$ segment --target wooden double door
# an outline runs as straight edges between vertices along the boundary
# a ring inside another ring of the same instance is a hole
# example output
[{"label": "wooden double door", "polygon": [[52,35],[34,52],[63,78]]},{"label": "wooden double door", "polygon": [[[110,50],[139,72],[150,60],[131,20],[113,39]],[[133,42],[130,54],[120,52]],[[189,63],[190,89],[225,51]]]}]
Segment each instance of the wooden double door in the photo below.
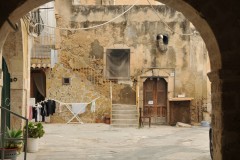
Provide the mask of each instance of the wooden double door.
[{"label": "wooden double door", "polygon": [[167,122],[167,82],[162,78],[158,77],[156,78],[148,78],[144,83],[144,98],[143,115],[152,117],[152,122],[155,123],[162,124],[166,124]]}]

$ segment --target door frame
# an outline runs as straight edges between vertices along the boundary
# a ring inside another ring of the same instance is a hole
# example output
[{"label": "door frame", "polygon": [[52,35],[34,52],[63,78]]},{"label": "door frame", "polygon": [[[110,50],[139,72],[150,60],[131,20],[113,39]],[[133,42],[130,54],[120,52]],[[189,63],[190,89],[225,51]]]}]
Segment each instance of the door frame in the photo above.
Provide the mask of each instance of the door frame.
[{"label": "door frame", "polygon": [[171,68],[147,68],[142,71],[142,74],[137,77],[136,92],[136,98],[137,103],[136,103],[138,108],[143,108],[143,88],[143,84],[146,79],[151,77],[155,77],[164,78],[167,83],[167,124],[170,124],[170,115],[169,100],[175,96],[175,69]]},{"label": "door frame", "polygon": [[[150,77],[146,77],[142,84],[143,86],[143,103],[142,108],[143,113],[141,114],[145,115],[144,114],[146,103],[146,99],[145,95],[146,89],[145,82],[147,81],[151,81],[152,78],[153,89],[152,92],[153,105],[149,105],[155,108],[152,108],[154,112],[152,118],[163,118],[164,120],[164,116],[158,116],[158,109],[162,109],[160,112],[161,112],[161,115],[165,115],[165,119],[163,123],[164,124],[168,124],[169,121],[168,120],[169,115],[168,114],[169,111],[168,106],[168,82],[164,79],[167,77],[153,76]],[[166,109],[165,111],[166,113],[164,114],[162,113],[163,109],[163,108],[159,107],[158,102],[158,89],[154,87],[157,87],[158,81],[157,79],[160,79],[164,81],[163,83],[165,83],[164,85],[165,99],[164,107]]]}]

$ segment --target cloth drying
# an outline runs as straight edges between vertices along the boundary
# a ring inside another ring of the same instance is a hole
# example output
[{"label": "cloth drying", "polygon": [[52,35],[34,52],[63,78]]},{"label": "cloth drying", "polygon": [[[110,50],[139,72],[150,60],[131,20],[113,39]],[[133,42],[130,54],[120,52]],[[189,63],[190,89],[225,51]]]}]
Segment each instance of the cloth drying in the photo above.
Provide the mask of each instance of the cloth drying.
[{"label": "cloth drying", "polygon": [[72,108],[72,112],[75,114],[80,114],[86,112],[86,105],[87,107],[88,103],[73,103],[71,104]]}]

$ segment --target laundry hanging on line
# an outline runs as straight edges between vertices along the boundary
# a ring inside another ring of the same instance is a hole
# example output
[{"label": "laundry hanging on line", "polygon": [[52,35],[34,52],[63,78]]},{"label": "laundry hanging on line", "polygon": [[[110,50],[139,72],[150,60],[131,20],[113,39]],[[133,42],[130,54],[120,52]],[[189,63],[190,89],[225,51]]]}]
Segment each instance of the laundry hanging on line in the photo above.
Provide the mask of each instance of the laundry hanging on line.
[{"label": "laundry hanging on line", "polygon": [[35,122],[41,122],[39,121],[45,122],[45,117],[47,117],[54,114],[56,109],[56,102],[54,100],[50,100],[49,99],[42,101],[38,103],[34,106],[32,106],[32,111],[29,112],[32,112],[32,118],[35,119]]},{"label": "laundry hanging on line", "polygon": [[95,112],[96,110],[96,100],[100,97],[96,98],[89,102],[77,103],[68,103],[62,102],[58,100],[54,100],[57,104],[58,102],[59,107],[58,105],[59,112],[62,112],[62,106],[66,105],[71,106],[73,112],[76,113],[81,110],[80,114],[86,112],[86,108],[90,103],[91,107],[90,110],[91,112]]}]

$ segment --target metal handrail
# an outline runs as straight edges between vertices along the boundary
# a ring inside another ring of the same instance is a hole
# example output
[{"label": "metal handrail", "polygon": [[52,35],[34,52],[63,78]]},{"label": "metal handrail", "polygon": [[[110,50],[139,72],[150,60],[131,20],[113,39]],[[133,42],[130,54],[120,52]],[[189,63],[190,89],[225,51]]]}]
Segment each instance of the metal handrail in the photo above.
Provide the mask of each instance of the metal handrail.
[{"label": "metal handrail", "polygon": [[[2,148],[4,148],[5,140],[21,140],[25,141],[24,146],[24,160],[26,160],[27,156],[27,142],[28,126],[28,119],[9,110],[9,109],[2,107],[0,107],[4,112],[3,111],[3,115],[1,115],[3,118],[3,126],[1,126],[1,133],[2,131],[1,140],[1,149],[2,147],[1,154],[1,160],[4,160],[5,149]],[[10,112],[9,113],[14,115],[26,121],[26,125],[24,138],[5,138],[5,134],[6,122],[6,112]]]}]

